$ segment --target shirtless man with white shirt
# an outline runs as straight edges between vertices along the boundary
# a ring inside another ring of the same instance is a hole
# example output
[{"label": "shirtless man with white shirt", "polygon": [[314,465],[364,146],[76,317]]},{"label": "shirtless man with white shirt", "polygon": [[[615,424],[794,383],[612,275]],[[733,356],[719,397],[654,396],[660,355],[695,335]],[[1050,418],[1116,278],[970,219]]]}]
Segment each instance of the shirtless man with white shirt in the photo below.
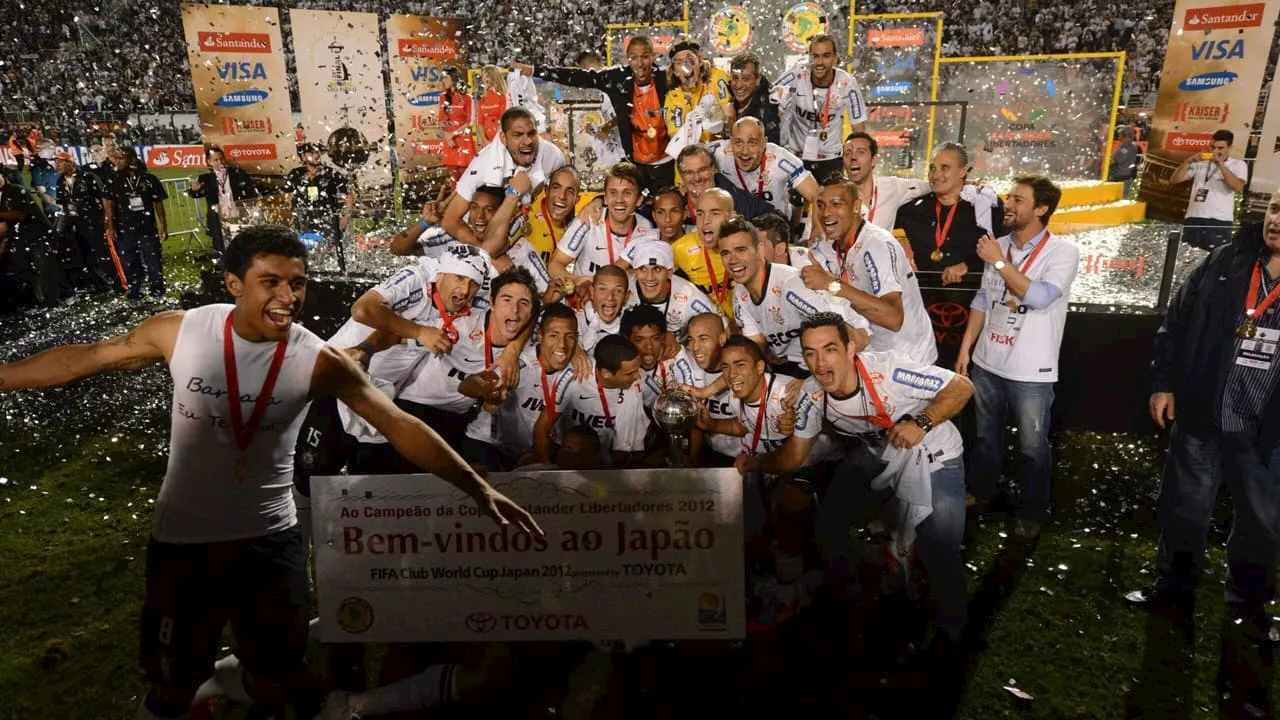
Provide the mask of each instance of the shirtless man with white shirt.
[{"label": "shirtless man with white shirt", "polygon": [[[230,610],[244,668],[243,685],[260,701],[277,704],[285,697],[283,682],[303,664],[308,605],[306,545],[299,531],[291,492],[292,456],[306,404],[315,397],[334,395],[380,430],[417,465],[470,493],[488,517],[540,534],[531,516],[481,479],[432,429],[397,408],[373,386],[353,360],[294,323],[306,294],[306,249],[291,230],[262,226],[245,229],[230,242],[225,256],[226,286],[236,302],[156,315],[122,336],[90,344],[57,347],[0,368],[0,391],[58,387],[104,372],[145,368],[162,362],[168,364],[175,383],[168,469],[158,497],[147,563],[147,598],[143,613],[143,661],[151,685],[136,715],[141,720],[185,718],[198,685],[211,675],[223,619]],[[209,598],[223,598],[216,608]]]}]

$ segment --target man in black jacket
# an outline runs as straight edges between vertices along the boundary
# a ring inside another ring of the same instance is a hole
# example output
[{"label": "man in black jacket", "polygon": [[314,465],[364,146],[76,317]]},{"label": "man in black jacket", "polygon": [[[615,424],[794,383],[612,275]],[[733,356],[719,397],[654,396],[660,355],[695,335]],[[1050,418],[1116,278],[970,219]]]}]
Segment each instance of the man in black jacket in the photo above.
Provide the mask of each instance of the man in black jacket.
[{"label": "man in black jacket", "polygon": [[187,194],[193,198],[205,198],[207,207],[206,226],[210,236],[215,255],[220,257],[224,250],[225,243],[221,221],[223,217],[233,219],[238,211],[234,203],[244,199],[258,197],[259,193],[250,176],[242,170],[228,164],[221,148],[216,146],[207,146],[205,154],[206,162],[211,171],[199,175],[189,188]]},{"label": "man in black jacket", "polygon": [[660,189],[674,185],[675,164],[672,158],[664,151],[669,141],[663,110],[668,89],[665,74],[657,71],[652,44],[646,36],[638,35],[631,38],[626,49],[628,64],[595,70],[563,67],[532,66],[512,61],[511,66],[527,75],[566,86],[597,89],[606,94],[613,105],[617,118],[617,126],[623,149],[629,160],[637,165],[645,189],[652,196]]},{"label": "man in black jacket", "polygon": [[777,104],[770,99],[770,82],[762,76],[759,56],[748,52],[734,57],[730,66],[732,101],[736,118],[755,117],[763,123],[767,142],[780,144],[780,121]]},{"label": "man in black jacket", "polygon": [[1263,224],[1243,227],[1232,242],[1215,250],[1197,266],[1176,293],[1156,338],[1150,413],[1159,426],[1171,423],[1170,446],[1159,499],[1160,540],[1156,555],[1157,575],[1154,588],[1127,593],[1126,599],[1137,604],[1180,608],[1189,618],[1193,592],[1203,568],[1206,539],[1220,479],[1225,477],[1232,501],[1233,517],[1227,551],[1229,569],[1225,599],[1235,618],[1265,639],[1268,625],[1265,604],[1274,596],[1280,516],[1280,400],[1275,391],[1280,371],[1276,350],[1280,335],[1280,241],[1280,191],[1272,196]]},{"label": "man in black jacket", "polygon": [[101,199],[102,183],[97,169],[93,167],[80,168],[70,153],[63,152],[56,156],[55,163],[59,176],[56,188],[56,201],[62,211],[57,224],[65,245],[72,249],[74,272],[81,273],[93,291],[123,291],[123,274],[114,263],[105,239],[104,212]]}]

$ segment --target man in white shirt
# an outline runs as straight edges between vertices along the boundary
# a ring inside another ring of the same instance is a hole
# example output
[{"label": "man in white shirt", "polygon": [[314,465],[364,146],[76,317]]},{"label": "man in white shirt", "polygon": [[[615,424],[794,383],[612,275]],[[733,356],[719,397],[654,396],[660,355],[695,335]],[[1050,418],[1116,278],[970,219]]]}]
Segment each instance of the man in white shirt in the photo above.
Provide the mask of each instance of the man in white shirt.
[{"label": "man in white shirt", "polygon": [[[612,166],[605,177],[605,221],[598,225],[579,219],[570,224],[554,251],[549,268],[553,281],[565,285],[570,281],[584,291],[597,270],[607,265],[617,265],[632,244],[641,240],[658,238],[652,223],[635,213],[641,199],[641,182],[636,166],[627,161]],[[569,272],[568,265],[573,265],[573,271]]]},{"label": "man in white shirt", "polygon": [[627,262],[634,269],[631,282],[633,289],[632,296],[638,304],[656,307],[665,317],[667,330],[673,333],[678,341],[683,342],[686,336],[686,327],[690,320],[697,314],[720,311],[709,298],[689,280],[674,275],[674,257],[672,247],[667,243],[656,240],[646,240],[633,245],[628,254]]},{"label": "man in white shirt", "polygon": [[753,117],[739,119],[734,125],[729,143],[719,142],[712,146],[720,174],[732,185],[770,203],[782,217],[793,217],[795,209],[790,202],[791,191],[797,192],[807,203],[815,200],[820,188],[813,176],[792,152],[776,144],[766,142],[763,122]]},{"label": "man in white shirt", "polygon": [[854,132],[849,135],[843,146],[843,164],[845,177],[856,185],[861,203],[861,212],[866,221],[888,231],[893,231],[898,208],[910,201],[928,194],[931,188],[926,181],[916,178],[905,178],[888,175],[877,176],[875,172],[878,166],[878,142],[867,132]]},{"label": "man in white shirt", "polygon": [[1190,153],[1178,166],[1171,179],[1171,184],[1192,183],[1190,196],[1185,216],[1183,237],[1184,241],[1196,247],[1211,250],[1230,241],[1235,214],[1235,195],[1243,191],[1248,178],[1248,167],[1243,159],[1229,157],[1234,138],[1232,131],[1216,130],[1211,139],[1210,151],[1202,154]]},{"label": "man in white shirt", "polygon": [[[478,245],[483,241],[465,224],[464,219],[476,189],[483,186],[503,187],[510,193],[520,193],[523,206],[530,206],[531,199],[554,172],[567,164],[563,152],[552,143],[539,140],[535,117],[528,111],[520,107],[511,107],[504,112],[500,121],[501,130],[498,140],[489,144],[476,155],[456,184],[454,196],[450,200],[443,215],[442,228],[455,239],[469,244]],[[509,184],[510,177],[523,170],[529,177],[531,188],[524,193]]]},{"label": "man in white shirt", "polygon": [[650,305],[637,305],[627,309],[622,317],[620,334],[630,340],[639,351],[641,370],[641,386],[645,409],[651,411],[658,396],[671,384],[690,385],[694,382],[694,362],[683,347],[678,348],[675,357],[663,360],[663,344],[667,331],[664,317],[660,310]]},{"label": "man in white shirt", "polygon": [[869,322],[851,309],[847,301],[832,297],[824,290],[813,290],[806,287],[798,269],[768,261],[773,247],[761,239],[759,231],[747,221],[734,217],[721,226],[719,241],[721,255],[728,274],[737,283],[733,289],[735,317],[743,335],[754,342],[771,356],[778,372],[798,378],[806,377],[798,341],[801,323],[809,316],[825,311],[833,311],[845,318],[860,347],[865,347],[868,341]]},{"label": "man in white shirt", "polygon": [[1065,238],[1051,237],[1046,226],[1061,197],[1061,190],[1045,177],[1018,177],[1004,204],[1004,224],[1012,233],[997,241],[986,235],[979,241],[978,255],[986,264],[981,287],[972,301],[968,325],[959,352],[955,371],[972,379],[976,388],[976,440],[970,463],[970,491],[979,502],[987,502],[996,496],[1004,458],[1004,420],[1012,409],[1020,449],[1019,500],[1013,533],[1026,541],[1037,537],[1049,513],[1052,469],[1049,440],[1053,387],[1058,378],[1059,352],[1069,304],[1071,285],[1078,271],[1079,248]]},{"label": "man in white shirt", "polygon": [[782,145],[800,157],[819,183],[824,184],[842,171],[841,145],[844,118],[847,117],[853,131],[864,131],[867,118],[866,104],[856,80],[838,66],[840,60],[835,39],[826,33],[812,38],[809,47],[809,64],[783,75],[773,84],[773,96],[780,108]]},{"label": "man in white shirt", "polygon": [[801,274],[807,288],[824,290],[849,303],[854,311],[865,317],[873,326],[870,350],[879,352],[893,350],[927,365],[937,359],[936,341],[931,323],[920,292],[919,283],[902,246],[891,233],[862,219],[857,187],[846,180],[825,186],[818,200],[817,214],[826,238],[813,246],[810,256],[818,261],[803,268]]},{"label": "man in white shirt", "polygon": [[[876,515],[875,489],[892,488],[898,497],[900,526],[896,530],[903,551],[911,548],[905,538],[915,536],[921,561],[928,572],[934,597],[935,622],[945,642],[958,642],[965,621],[967,600],[961,547],[965,525],[965,484],[962,438],[952,421],[973,394],[972,382],[945,369],[918,363],[893,351],[856,353],[840,316],[821,314],[805,320],[801,338],[806,364],[812,373],[795,405],[798,417],[816,407],[819,421],[845,449],[817,514],[816,530],[832,589],[838,596],[844,592],[855,549],[850,538],[851,525],[859,527]],[[761,463],[765,472],[787,473],[799,468],[815,448],[815,438],[797,432]]]},{"label": "man in white shirt", "polygon": [[[689,322],[687,351],[695,363],[693,389],[707,389],[721,379],[721,349],[730,336],[724,324],[723,318],[717,313],[702,313]],[[702,459],[698,466],[725,467],[732,465],[739,451],[740,441],[738,437],[716,433],[706,433],[696,430],[691,436],[690,450],[693,455]],[[724,389],[700,399],[712,420],[725,420],[737,418],[738,410],[726,383],[719,383]],[[704,445],[709,452],[699,452]]]},{"label": "man in white shirt", "polygon": [[629,279],[625,271],[615,265],[607,265],[596,271],[591,287],[591,296],[593,300],[586,302],[577,313],[579,324],[579,344],[586,353],[592,352],[597,342],[605,336],[619,333],[621,315],[623,311],[631,302],[631,294],[629,288]]}]

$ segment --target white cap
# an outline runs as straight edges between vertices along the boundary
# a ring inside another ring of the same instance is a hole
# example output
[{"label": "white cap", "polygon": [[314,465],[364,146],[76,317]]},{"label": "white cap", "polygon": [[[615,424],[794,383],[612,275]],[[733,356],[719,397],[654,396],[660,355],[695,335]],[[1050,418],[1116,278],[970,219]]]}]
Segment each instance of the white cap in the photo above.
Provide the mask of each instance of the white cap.
[{"label": "white cap", "polygon": [[637,268],[643,265],[654,265],[674,271],[674,255],[671,245],[661,240],[644,240],[633,246],[631,253],[631,265]]},{"label": "white cap", "polygon": [[488,276],[492,265],[490,257],[487,252],[478,247],[459,242],[455,242],[448,245],[439,258],[438,272],[457,275],[469,278],[478,284],[483,284]]}]

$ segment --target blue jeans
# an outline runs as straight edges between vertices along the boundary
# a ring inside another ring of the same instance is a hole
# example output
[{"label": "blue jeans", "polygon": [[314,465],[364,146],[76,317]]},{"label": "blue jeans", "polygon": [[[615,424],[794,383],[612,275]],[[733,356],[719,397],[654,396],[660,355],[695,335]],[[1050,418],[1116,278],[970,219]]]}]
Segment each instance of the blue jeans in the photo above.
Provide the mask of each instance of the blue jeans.
[{"label": "blue jeans", "polygon": [[1049,437],[1052,404],[1054,398],[1053,383],[1026,382],[1007,380],[971,363],[970,377],[975,386],[974,402],[976,418],[974,446],[970,458],[970,491],[978,500],[989,500],[999,493],[999,479],[1003,470],[1005,422],[1011,409],[1018,438],[1021,458],[1017,483],[1019,490],[1017,517],[1042,524],[1047,520],[1051,498],[1051,452]]},{"label": "blue jeans", "polygon": [[161,297],[165,292],[160,239],[156,233],[137,233],[117,232],[115,247],[123,268],[128,286],[127,297],[132,300],[138,300],[142,297],[144,278],[149,294],[153,297]]},{"label": "blue jeans", "polygon": [[1218,436],[1199,438],[1183,430],[1175,421],[1171,428],[1169,449],[1163,471],[1158,502],[1158,520],[1160,536],[1156,554],[1157,589],[1162,592],[1190,593],[1196,585],[1203,570],[1207,536],[1222,475],[1222,461]]},{"label": "blue jeans", "polygon": [[1255,434],[1225,433],[1221,437],[1222,464],[1232,503],[1232,527],[1227,543],[1228,576],[1225,593],[1227,604],[1252,614],[1262,614],[1264,605],[1274,597],[1276,581],[1277,547],[1280,542],[1280,447],[1264,450],[1257,447]]},{"label": "blue jeans", "polygon": [[[935,607],[935,625],[957,640],[967,617],[967,599],[961,547],[965,528],[965,473],[963,459],[954,458],[946,461],[930,475],[933,507],[930,516],[916,528],[918,554],[930,580]],[[876,495],[869,487],[869,478],[853,469],[847,459],[837,467],[830,486],[823,499],[815,521],[815,531],[824,560],[829,567],[837,564],[848,567],[855,549],[850,534],[851,525],[862,525],[877,513]]]}]

